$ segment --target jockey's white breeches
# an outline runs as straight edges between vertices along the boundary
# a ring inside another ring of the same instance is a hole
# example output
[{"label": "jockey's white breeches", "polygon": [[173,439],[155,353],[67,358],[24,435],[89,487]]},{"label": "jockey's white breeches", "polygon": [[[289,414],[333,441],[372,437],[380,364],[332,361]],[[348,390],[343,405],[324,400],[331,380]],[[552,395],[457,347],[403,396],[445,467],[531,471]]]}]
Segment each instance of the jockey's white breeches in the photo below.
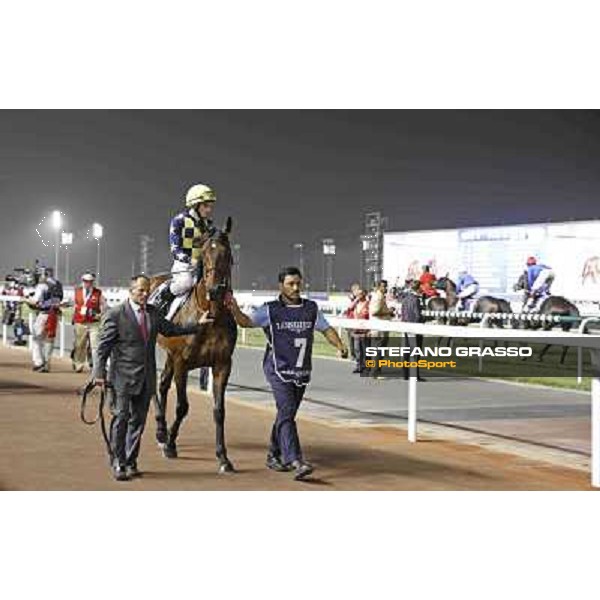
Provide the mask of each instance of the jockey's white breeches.
[{"label": "jockey's white breeches", "polygon": [[176,260],[173,263],[171,271],[172,275],[172,280],[170,286],[170,291],[177,296],[184,294],[192,288],[194,284],[194,269],[190,264]]},{"label": "jockey's white breeches", "polygon": [[457,294],[457,298],[462,299],[467,298],[477,293],[478,289],[478,285],[475,283],[465,287],[461,292]]},{"label": "jockey's white breeches", "polygon": [[539,274],[533,283],[531,288],[531,292],[536,292],[550,280],[554,279],[554,272],[550,269],[543,269]]}]

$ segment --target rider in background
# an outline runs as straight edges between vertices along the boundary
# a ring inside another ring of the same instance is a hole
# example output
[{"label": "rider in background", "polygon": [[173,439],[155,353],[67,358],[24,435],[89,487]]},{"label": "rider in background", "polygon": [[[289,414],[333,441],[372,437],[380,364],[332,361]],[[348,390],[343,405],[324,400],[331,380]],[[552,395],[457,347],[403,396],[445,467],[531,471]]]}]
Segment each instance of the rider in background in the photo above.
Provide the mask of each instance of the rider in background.
[{"label": "rider in background", "polygon": [[527,287],[529,294],[524,309],[527,312],[534,311],[540,299],[550,295],[550,289],[554,279],[554,273],[550,266],[543,264],[538,264],[537,259],[532,256],[527,259],[526,267]]},{"label": "rider in background", "polygon": [[464,266],[459,271],[459,275],[457,283],[457,287],[456,291],[457,295],[457,301],[456,310],[461,311],[468,310],[470,300],[474,299],[479,290],[479,284]]},{"label": "rider in background", "polygon": [[201,248],[194,248],[194,240],[201,237],[205,233],[213,229],[213,223],[211,217],[216,199],[216,194],[209,186],[199,183],[191,187],[186,194],[186,209],[175,216],[170,223],[169,238],[170,248],[173,260],[172,269],[172,279],[170,285],[165,286],[160,295],[153,302],[163,314],[176,297],[184,296],[202,276]]},{"label": "rider in background", "polygon": [[419,279],[421,295],[422,293],[425,298],[430,298],[440,296],[434,285],[437,279],[435,274],[431,273],[429,264],[422,267],[422,273]]}]

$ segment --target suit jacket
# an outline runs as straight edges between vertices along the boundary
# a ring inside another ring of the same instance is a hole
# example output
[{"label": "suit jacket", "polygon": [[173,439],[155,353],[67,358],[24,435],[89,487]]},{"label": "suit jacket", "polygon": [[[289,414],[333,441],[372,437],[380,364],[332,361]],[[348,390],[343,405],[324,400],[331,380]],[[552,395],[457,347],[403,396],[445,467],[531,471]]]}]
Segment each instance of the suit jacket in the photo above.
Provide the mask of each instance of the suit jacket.
[{"label": "suit jacket", "polygon": [[96,366],[94,372],[94,378],[105,379],[107,359],[111,357],[110,380],[118,394],[137,395],[141,393],[145,383],[147,393],[153,396],[156,392],[156,338],[159,333],[167,337],[195,334],[200,330],[201,325],[179,326],[159,316],[157,309],[151,305],[146,305],[146,311],[149,318],[148,341],[144,343],[139,323],[130,303],[127,301],[108,310],[103,317],[97,352]]},{"label": "suit jacket", "polygon": [[407,322],[419,323],[422,322],[421,305],[419,297],[412,292],[407,292],[401,296],[401,320]]}]

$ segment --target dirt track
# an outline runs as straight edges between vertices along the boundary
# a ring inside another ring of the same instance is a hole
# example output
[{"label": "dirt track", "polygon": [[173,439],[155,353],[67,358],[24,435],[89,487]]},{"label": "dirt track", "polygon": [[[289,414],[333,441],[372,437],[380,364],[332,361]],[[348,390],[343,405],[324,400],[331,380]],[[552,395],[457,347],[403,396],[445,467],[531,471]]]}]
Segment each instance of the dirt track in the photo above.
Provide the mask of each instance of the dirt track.
[{"label": "dirt track", "polygon": [[229,455],[239,472],[232,475],[217,475],[214,454],[214,431],[211,405],[207,396],[192,392],[190,414],[182,429],[179,443],[180,459],[170,461],[163,458],[154,442],[154,419],[151,411],[139,463],[145,475],[137,481],[118,483],[111,478],[99,428],[85,426],[79,419],[79,399],[74,392],[85,380],[86,376],[73,374],[67,361],[55,360],[52,374],[31,373],[28,353],[0,347],[0,432],[2,443],[0,458],[0,489],[5,490],[580,490],[591,489],[589,473],[561,468],[483,449],[475,446],[435,440],[409,444],[397,428],[341,427],[300,419],[300,431],[306,456],[317,468],[313,482],[295,483],[289,474],[273,473],[263,466],[273,413],[228,399],[227,434]]}]

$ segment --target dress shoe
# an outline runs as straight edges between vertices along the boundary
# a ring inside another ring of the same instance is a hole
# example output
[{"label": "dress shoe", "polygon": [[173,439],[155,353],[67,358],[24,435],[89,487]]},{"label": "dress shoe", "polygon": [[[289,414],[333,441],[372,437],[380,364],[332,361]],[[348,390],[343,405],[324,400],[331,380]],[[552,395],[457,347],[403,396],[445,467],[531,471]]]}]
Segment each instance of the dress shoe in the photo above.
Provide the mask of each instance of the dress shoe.
[{"label": "dress shoe", "polygon": [[314,469],[312,465],[302,460],[296,460],[291,463],[291,467],[295,470],[294,479],[298,481],[304,480],[307,477],[313,473]]},{"label": "dress shoe", "polygon": [[291,467],[287,466],[282,463],[280,457],[272,455],[267,455],[266,466],[270,469],[279,472],[287,472],[291,470]]},{"label": "dress shoe", "polygon": [[138,470],[136,463],[131,465],[127,465],[126,468],[126,474],[130,479],[142,477],[142,472]]},{"label": "dress shoe", "polygon": [[126,468],[118,465],[113,465],[112,470],[113,477],[117,481],[129,481],[130,477],[127,473]]}]

